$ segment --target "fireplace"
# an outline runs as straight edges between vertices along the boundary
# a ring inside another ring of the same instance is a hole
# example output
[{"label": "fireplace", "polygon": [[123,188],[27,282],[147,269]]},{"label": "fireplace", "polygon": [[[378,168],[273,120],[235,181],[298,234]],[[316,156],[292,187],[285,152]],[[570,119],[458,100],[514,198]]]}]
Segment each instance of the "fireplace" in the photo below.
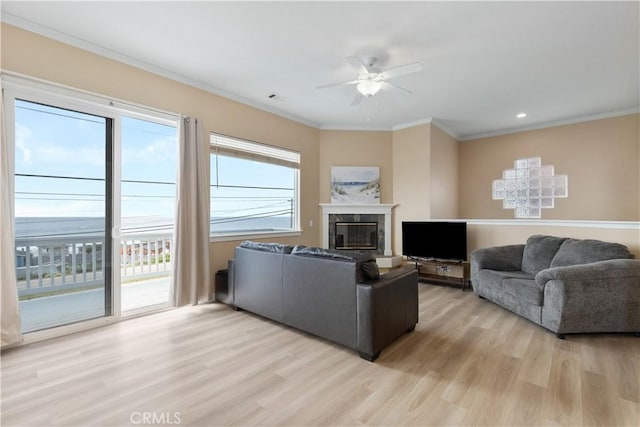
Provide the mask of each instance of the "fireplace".
[{"label": "fireplace", "polygon": [[352,250],[377,250],[378,246],[378,226],[377,222],[335,222],[334,243],[335,249]]},{"label": "fireplace", "polygon": [[[356,250],[369,250],[380,256],[392,256],[392,245],[391,234],[392,228],[391,217],[392,209],[397,205],[391,204],[381,204],[358,205],[356,204],[320,204],[322,211],[323,227],[322,243],[323,247],[331,249],[336,249],[336,223],[363,223],[376,224],[376,235],[375,240],[366,242],[372,248],[362,249],[349,248]],[[340,246],[344,246],[345,241],[343,240]],[[371,239],[371,235],[369,231],[368,237]]]}]

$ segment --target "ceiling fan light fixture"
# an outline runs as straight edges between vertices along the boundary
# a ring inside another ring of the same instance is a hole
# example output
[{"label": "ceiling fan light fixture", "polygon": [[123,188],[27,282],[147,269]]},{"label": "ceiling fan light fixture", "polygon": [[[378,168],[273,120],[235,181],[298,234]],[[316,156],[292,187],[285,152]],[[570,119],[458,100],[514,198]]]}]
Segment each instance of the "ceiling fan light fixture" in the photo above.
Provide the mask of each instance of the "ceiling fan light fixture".
[{"label": "ceiling fan light fixture", "polygon": [[368,80],[363,80],[358,83],[356,89],[363,95],[369,97],[374,95],[380,90],[382,86],[381,82],[367,79]]}]

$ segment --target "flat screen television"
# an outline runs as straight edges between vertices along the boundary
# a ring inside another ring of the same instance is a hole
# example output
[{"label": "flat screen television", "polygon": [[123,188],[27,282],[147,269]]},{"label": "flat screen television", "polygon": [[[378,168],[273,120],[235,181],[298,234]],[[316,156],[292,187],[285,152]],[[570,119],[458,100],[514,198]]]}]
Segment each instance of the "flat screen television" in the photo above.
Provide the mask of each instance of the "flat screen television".
[{"label": "flat screen television", "polygon": [[466,222],[449,222],[426,221],[422,222],[402,222],[402,247],[403,255],[409,258],[419,258],[445,260],[465,261],[467,258],[467,245]]}]

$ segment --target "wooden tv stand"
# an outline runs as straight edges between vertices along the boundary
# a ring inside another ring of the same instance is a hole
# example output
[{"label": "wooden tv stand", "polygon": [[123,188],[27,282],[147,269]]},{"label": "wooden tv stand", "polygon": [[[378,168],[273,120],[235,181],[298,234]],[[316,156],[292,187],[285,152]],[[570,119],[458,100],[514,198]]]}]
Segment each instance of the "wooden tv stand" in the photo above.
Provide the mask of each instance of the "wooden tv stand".
[{"label": "wooden tv stand", "polygon": [[463,292],[470,283],[470,264],[465,261],[453,261],[429,259],[410,259],[409,261],[414,263],[419,275],[419,279],[427,282],[431,282],[448,284],[461,285]]}]

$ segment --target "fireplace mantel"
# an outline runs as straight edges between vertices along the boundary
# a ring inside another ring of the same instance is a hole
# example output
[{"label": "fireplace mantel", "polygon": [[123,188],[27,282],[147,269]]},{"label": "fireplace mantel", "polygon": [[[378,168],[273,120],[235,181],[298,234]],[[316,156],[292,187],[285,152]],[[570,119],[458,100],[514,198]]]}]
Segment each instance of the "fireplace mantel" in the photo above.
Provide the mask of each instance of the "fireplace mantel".
[{"label": "fireplace mantel", "polygon": [[391,233],[392,227],[391,216],[392,210],[397,204],[335,204],[321,203],[323,227],[323,247],[329,248],[329,214],[376,214],[385,216],[385,239],[384,256],[392,256],[391,241]]}]

